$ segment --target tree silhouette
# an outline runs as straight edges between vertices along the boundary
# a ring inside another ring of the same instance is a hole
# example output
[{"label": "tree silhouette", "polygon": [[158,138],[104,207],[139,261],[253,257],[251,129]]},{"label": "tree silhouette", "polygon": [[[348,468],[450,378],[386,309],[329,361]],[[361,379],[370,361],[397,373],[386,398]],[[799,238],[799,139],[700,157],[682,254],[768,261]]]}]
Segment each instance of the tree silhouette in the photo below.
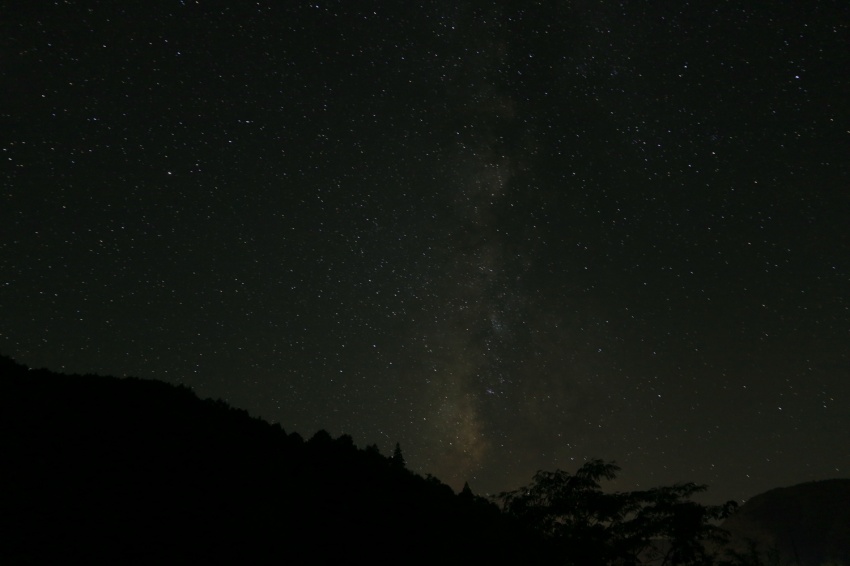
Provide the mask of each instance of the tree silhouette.
[{"label": "tree silhouette", "polygon": [[500,493],[496,498],[502,502],[504,512],[521,520],[558,546],[573,563],[590,565],[616,563],[626,565],[640,564],[650,561],[660,564],[694,565],[710,563],[712,558],[704,543],[722,541],[724,532],[712,522],[727,516],[734,508],[733,501],[721,506],[704,506],[690,500],[691,495],[705,490],[705,486],[688,483],[644,491],[605,493],[600,486],[600,479],[613,480],[620,469],[615,463],[591,459],[574,474],[561,470],[553,472],[539,471],[534,477],[531,485],[513,491]]},{"label": "tree silhouette", "polygon": [[459,495],[460,499],[469,500],[471,501],[474,497],[474,495],[468,483],[469,482],[465,482],[463,487]]},{"label": "tree silhouette", "polygon": [[400,468],[406,468],[406,463],[399,443],[397,442],[395,446],[391,460],[393,466]]}]

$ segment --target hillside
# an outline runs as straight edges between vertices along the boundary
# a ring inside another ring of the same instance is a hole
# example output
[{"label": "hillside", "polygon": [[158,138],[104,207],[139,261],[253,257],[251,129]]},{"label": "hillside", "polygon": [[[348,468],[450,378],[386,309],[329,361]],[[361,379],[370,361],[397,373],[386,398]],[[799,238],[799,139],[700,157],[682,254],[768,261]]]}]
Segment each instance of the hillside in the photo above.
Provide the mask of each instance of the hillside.
[{"label": "hillside", "polygon": [[396,561],[411,564],[490,562],[535,563],[534,549],[542,549],[533,535],[521,529],[492,504],[467,492],[458,495],[434,478],[425,479],[405,469],[401,462],[382,456],[375,447],[359,450],[348,435],[334,440],[322,430],[307,441],[218,401],[200,400],[191,390],[162,382],[83,375],[68,376],[24,367],[7,358],[0,359],[0,431],[3,449],[2,563],[286,563],[306,564]]},{"label": "hillside", "polygon": [[[460,495],[434,477],[424,478],[406,469],[402,457],[384,457],[375,446],[358,449],[349,435],[335,439],[322,430],[307,440],[217,401],[200,399],[189,389],[152,380],[64,374],[28,368],[0,356],[0,441],[4,451],[2,463],[0,562],[7,564],[85,563],[90,564],[320,564],[401,562],[407,564],[599,564],[639,562],[648,557],[702,565],[699,536],[712,536],[710,521],[727,507],[708,508],[690,501],[690,495],[705,488],[689,483],[625,493],[603,491],[596,480],[612,479],[619,466],[601,461],[588,461],[575,472],[538,472],[531,485],[499,495],[506,511],[465,489]],[[761,563],[744,558],[717,563],[732,566],[771,564],[810,566],[850,564],[850,480],[832,480],[773,490],[752,498],[722,525],[733,533],[733,545],[746,556],[749,538],[760,544]],[[663,537],[675,545],[657,545]]]}]

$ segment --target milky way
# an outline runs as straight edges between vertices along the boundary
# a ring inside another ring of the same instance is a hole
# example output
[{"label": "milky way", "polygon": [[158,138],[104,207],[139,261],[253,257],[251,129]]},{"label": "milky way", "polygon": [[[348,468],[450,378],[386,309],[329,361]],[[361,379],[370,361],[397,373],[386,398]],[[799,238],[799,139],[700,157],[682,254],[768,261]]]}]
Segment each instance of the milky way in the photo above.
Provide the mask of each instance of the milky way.
[{"label": "milky way", "polygon": [[617,489],[693,480],[711,485],[710,497],[742,499],[774,486],[847,474],[850,403],[848,236],[850,128],[850,15],[841,3],[753,8],[711,4],[663,7],[631,3],[391,2],[369,7],[347,3],[149,2],[142,6],[71,0],[5,12],[2,37],[2,205],[0,209],[0,350],[25,364],[59,371],[133,375],[182,383],[309,437],[320,428],[389,451],[399,441],[412,469],[479,492],[495,492],[527,483],[536,469],[575,468],[586,458],[615,459],[624,468]]}]

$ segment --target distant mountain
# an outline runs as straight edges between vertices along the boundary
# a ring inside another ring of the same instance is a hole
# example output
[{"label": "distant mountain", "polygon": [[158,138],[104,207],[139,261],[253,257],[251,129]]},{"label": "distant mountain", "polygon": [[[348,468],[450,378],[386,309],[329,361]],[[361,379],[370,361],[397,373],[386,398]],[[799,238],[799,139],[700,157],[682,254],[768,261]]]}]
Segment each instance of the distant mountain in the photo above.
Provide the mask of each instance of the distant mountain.
[{"label": "distant mountain", "polygon": [[774,489],[753,497],[740,507],[736,513],[724,522],[723,527],[733,534],[732,545],[740,551],[746,551],[750,540],[756,544],[766,564],[777,563],[783,565],[815,566],[832,565],[850,566],[850,479],[834,479],[800,484],[790,487]]},{"label": "distant mountain", "polygon": [[494,504],[465,490],[459,495],[435,478],[423,478],[405,469],[402,457],[386,458],[374,446],[359,450],[348,435],[335,439],[322,430],[308,440],[232,408],[222,401],[200,400],[191,390],[157,381],[83,375],[63,375],[44,370],[32,370],[0,356],[0,564],[337,564],[402,563],[406,564],[539,563],[544,548],[537,537],[500,512]]}]

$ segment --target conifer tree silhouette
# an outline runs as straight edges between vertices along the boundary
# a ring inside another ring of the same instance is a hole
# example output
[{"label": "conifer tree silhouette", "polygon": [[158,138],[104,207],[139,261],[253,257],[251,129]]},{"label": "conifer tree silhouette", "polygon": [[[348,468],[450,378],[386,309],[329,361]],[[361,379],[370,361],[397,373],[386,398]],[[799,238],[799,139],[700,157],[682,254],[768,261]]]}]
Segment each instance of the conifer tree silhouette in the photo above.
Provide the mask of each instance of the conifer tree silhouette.
[{"label": "conifer tree silhouette", "polygon": [[468,483],[469,482],[465,482],[463,487],[459,495],[462,499],[466,500],[470,500],[470,501],[474,499],[474,495]]},{"label": "conifer tree silhouette", "polygon": [[402,468],[406,468],[406,463],[399,443],[397,442],[394,449],[391,461],[394,467]]}]

